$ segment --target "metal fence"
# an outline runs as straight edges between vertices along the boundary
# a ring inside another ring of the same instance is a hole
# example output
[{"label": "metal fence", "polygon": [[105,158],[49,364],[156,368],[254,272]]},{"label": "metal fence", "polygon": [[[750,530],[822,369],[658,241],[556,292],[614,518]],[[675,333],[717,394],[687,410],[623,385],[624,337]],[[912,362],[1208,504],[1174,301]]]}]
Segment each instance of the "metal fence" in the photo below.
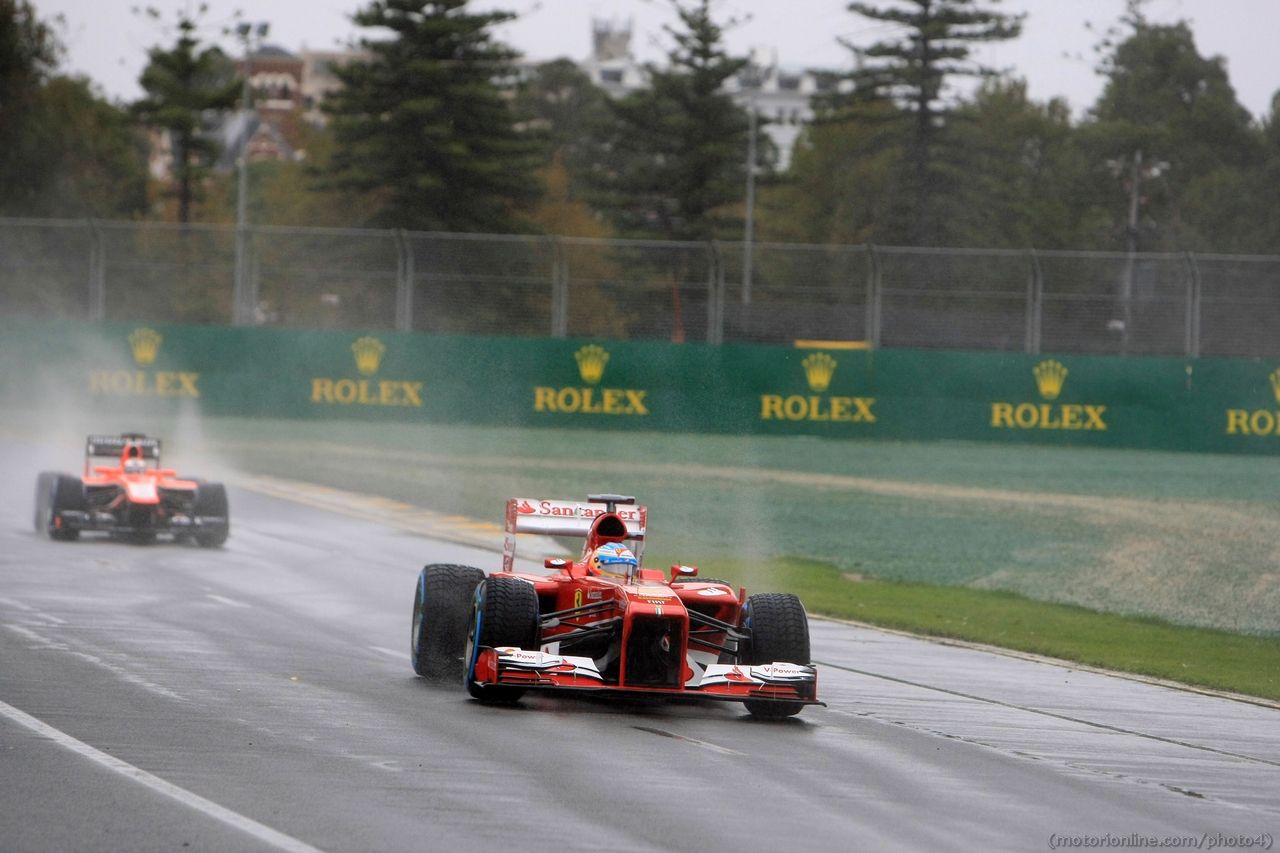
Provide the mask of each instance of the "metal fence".
[{"label": "metal fence", "polygon": [[359,230],[261,227],[248,230],[243,274],[237,276],[235,227],[121,222],[0,219],[0,313],[11,316],[363,329],[641,340],[789,343],[795,339],[868,340],[875,346],[1101,354],[1280,356],[1280,257],[753,244],[750,280],[745,280],[743,243],[689,243]]}]

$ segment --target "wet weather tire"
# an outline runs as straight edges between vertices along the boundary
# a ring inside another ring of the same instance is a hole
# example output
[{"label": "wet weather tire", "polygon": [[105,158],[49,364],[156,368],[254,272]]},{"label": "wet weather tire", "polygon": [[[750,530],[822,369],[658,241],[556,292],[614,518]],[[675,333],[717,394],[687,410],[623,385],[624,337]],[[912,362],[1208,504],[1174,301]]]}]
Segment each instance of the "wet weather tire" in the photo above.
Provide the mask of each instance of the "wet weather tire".
[{"label": "wet weather tire", "polygon": [[41,534],[47,532],[52,508],[52,498],[54,481],[58,475],[51,472],[41,472],[37,478],[34,505],[34,529]]},{"label": "wet weather tire", "polygon": [[43,513],[44,529],[52,539],[59,541],[73,541],[79,538],[80,531],[59,525],[59,513],[69,511],[84,512],[87,506],[83,484],[79,478],[63,474],[49,474],[50,489],[47,505],[48,509]]},{"label": "wet weather tire", "polygon": [[516,577],[499,575],[486,578],[475,591],[466,648],[466,684],[468,691],[473,697],[487,702],[504,703],[515,702],[522,694],[524,689],[505,686],[484,686],[476,684],[474,676],[479,650],[483,648],[514,647],[533,650],[539,648],[540,635],[538,598],[532,584]]},{"label": "wet weather tire", "polygon": [[229,507],[225,488],[222,484],[212,483],[200,483],[197,487],[192,508],[193,521],[199,519],[210,526],[198,525],[193,527],[193,536],[198,545],[205,548],[214,548],[222,546],[229,536]]},{"label": "wet weather tire", "polygon": [[424,567],[419,576],[415,594],[411,631],[411,661],[416,674],[430,678],[455,680],[462,677],[464,666],[464,655],[473,599],[477,587],[484,579],[484,573],[478,568],[448,564],[433,564]]},{"label": "wet weather tire", "polygon": [[[783,593],[763,593],[749,597],[743,611],[743,626],[749,629],[751,638],[744,651],[741,662],[751,665],[760,665],[783,662],[804,665],[810,664],[810,640],[807,615],[801,602],[795,595]],[[803,703],[771,700],[749,700],[743,703],[753,717],[765,719],[780,719],[797,714],[804,707]]]}]

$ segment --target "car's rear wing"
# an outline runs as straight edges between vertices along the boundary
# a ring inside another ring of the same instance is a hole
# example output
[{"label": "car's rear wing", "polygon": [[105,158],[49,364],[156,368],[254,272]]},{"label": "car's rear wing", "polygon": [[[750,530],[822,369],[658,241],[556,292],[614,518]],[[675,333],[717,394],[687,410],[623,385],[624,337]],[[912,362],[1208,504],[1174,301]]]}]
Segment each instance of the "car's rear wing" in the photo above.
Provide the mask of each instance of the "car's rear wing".
[{"label": "car's rear wing", "polygon": [[118,459],[128,445],[132,445],[138,447],[140,458],[148,460],[160,460],[161,440],[154,438],[148,438],[142,434],[126,434],[116,436],[89,435],[86,440],[86,457],[93,458],[113,457]]},{"label": "car's rear wing", "polygon": [[585,538],[597,517],[611,511],[621,518],[627,529],[626,539],[634,542],[637,560],[642,559],[647,523],[647,507],[633,505],[634,499],[615,495],[592,495],[587,502],[573,502],[514,498],[507,501],[503,563],[504,571],[511,571],[514,563],[517,534],[528,534]]}]

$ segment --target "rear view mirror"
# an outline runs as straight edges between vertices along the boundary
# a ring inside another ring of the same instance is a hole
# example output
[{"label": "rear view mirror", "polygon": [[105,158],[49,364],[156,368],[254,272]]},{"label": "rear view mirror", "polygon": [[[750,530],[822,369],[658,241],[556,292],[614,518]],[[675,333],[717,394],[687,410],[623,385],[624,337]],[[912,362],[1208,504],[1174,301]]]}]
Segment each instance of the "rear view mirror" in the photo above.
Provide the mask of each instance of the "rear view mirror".
[{"label": "rear view mirror", "polygon": [[569,561],[561,558],[548,558],[544,560],[544,567],[550,569],[563,569],[569,565]]},{"label": "rear view mirror", "polygon": [[671,577],[673,581],[680,577],[689,578],[696,577],[698,573],[698,567],[694,566],[678,565],[673,565],[671,568]]}]

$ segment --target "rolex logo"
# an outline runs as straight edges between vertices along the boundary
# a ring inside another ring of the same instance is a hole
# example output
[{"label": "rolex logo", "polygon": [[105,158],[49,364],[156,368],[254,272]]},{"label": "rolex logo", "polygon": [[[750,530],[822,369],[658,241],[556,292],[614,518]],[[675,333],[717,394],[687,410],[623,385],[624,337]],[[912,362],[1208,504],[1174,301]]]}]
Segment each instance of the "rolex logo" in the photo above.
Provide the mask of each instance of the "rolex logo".
[{"label": "rolex logo", "polygon": [[155,362],[163,338],[157,331],[147,328],[137,328],[128,337],[128,341],[131,347],[135,361],[140,365],[149,365]]},{"label": "rolex logo", "polygon": [[802,361],[802,366],[805,372],[808,383],[811,389],[816,392],[825,392],[828,388],[837,364],[834,358],[825,353],[815,352]]},{"label": "rolex logo", "polygon": [[377,372],[382,357],[386,349],[385,345],[375,337],[362,337],[352,344],[352,349],[358,371],[364,375],[371,375]]},{"label": "rolex logo", "polygon": [[[1109,428],[1104,418],[1108,409],[1107,405],[1034,403],[992,402],[990,428],[1058,430],[1105,431]],[[1040,395],[1045,400],[1054,400],[1059,397],[1068,372],[1067,368],[1055,360],[1045,360],[1032,369]]]},{"label": "rolex logo", "polygon": [[1054,400],[1060,395],[1068,370],[1060,363],[1053,360],[1048,360],[1041,363],[1033,369],[1039,392],[1045,400]]},{"label": "rolex logo", "polygon": [[[386,379],[378,380],[366,378],[361,379],[313,377],[311,381],[311,403],[338,405],[423,407],[423,382],[417,382]],[[360,374],[367,377],[377,373],[387,346],[371,335],[357,339],[351,346],[356,366]]]},{"label": "rolex logo", "polygon": [[595,385],[601,381],[607,363],[610,355],[601,347],[593,344],[583,347],[574,354],[577,362],[582,380],[589,385]]},{"label": "rolex logo", "polygon": [[[539,412],[574,414],[629,415],[640,416],[649,415],[648,390],[592,387],[564,387],[534,386],[534,411]],[[601,381],[610,355],[600,346],[592,344],[583,347],[574,354],[582,381],[588,386],[597,386]]]},{"label": "rolex logo", "polygon": [[[1280,411],[1259,408],[1251,412],[1247,409],[1230,409],[1226,410],[1227,420],[1226,435],[1237,435],[1273,436],[1280,435]],[[1280,369],[1277,369],[1268,376],[1277,404],[1280,404]]]}]

